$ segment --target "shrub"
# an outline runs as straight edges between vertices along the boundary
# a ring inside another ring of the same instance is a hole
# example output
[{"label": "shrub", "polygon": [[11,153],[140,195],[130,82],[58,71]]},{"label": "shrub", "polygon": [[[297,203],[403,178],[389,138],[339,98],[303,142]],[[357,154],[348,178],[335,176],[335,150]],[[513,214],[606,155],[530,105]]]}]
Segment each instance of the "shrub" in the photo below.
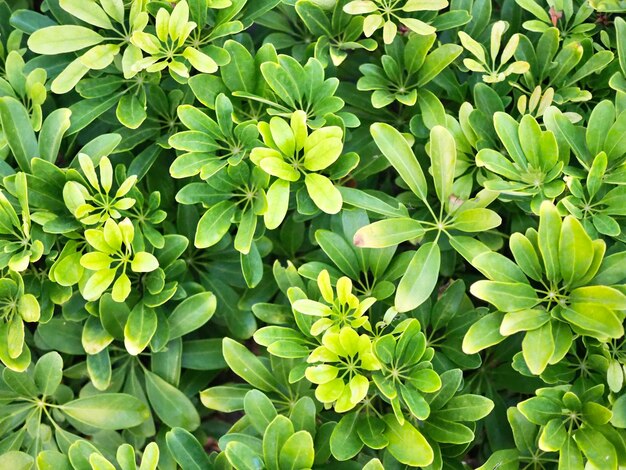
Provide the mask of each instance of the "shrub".
[{"label": "shrub", "polygon": [[626,469],[626,49],[626,3],[617,0],[0,0],[0,468],[20,470],[368,469]]}]

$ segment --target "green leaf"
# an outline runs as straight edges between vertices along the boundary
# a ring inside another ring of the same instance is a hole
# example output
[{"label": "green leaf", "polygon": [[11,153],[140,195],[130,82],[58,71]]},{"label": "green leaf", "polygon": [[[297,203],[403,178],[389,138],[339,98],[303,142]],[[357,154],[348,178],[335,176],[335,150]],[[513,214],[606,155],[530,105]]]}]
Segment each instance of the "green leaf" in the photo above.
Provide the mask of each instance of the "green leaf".
[{"label": "green leaf", "polygon": [[564,220],[562,224],[558,245],[558,263],[560,267],[561,274],[566,284],[571,285],[584,276],[591,265],[593,258],[588,254],[593,253],[592,241],[585,231],[581,223],[572,216],[567,216]]},{"label": "green leaf", "polygon": [[202,292],[189,297],[179,304],[168,318],[169,330],[169,340],[177,338],[193,331],[199,328],[211,319],[216,309],[216,297],[210,292]]},{"label": "green leaf", "polygon": [[431,81],[445,69],[463,52],[463,48],[461,46],[454,44],[444,44],[428,55],[425,60],[419,72],[419,77],[417,83],[417,87],[422,87]]},{"label": "green leaf", "polygon": [[551,319],[550,315],[546,310],[540,309],[533,309],[529,310],[522,310],[505,314],[500,325],[500,333],[506,336],[509,336],[518,332],[533,330],[539,328]]},{"label": "green leaf", "polygon": [[510,312],[534,308],[539,302],[535,289],[527,283],[511,282],[489,281],[478,281],[470,287],[470,292],[476,297],[492,304],[499,310],[506,312]]},{"label": "green leaf", "polygon": [[263,393],[257,390],[251,390],[246,395],[244,399],[244,412],[249,419],[252,425],[260,434],[264,433],[269,424],[273,421],[277,414],[276,410],[270,399]]},{"label": "green leaf", "polygon": [[500,312],[494,312],[484,316],[470,327],[464,337],[462,345],[462,349],[465,354],[474,354],[486,348],[499,343],[506,338],[500,332],[500,327],[504,318],[504,314]]},{"label": "green leaf", "polygon": [[131,262],[131,271],[141,273],[150,272],[156,270],[159,266],[158,261],[155,256],[150,253],[146,252],[137,252],[133,258]]},{"label": "green leaf", "polygon": [[520,175],[518,169],[506,158],[502,154],[491,149],[481,149],[476,156],[476,160],[477,166],[485,167],[492,172],[514,181],[519,179]]},{"label": "green leaf", "polygon": [[359,278],[359,261],[354,249],[346,242],[344,238],[337,234],[327,230],[317,230],[315,233],[315,239],[319,245],[326,254],[342,272],[352,278]]},{"label": "green leaf", "polygon": [[540,425],[544,425],[554,418],[559,418],[561,415],[561,403],[542,396],[537,396],[521,402],[517,406],[518,410],[522,413],[525,418],[532,423]]},{"label": "green leaf", "polygon": [[296,4],[296,11],[302,20],[311,32],[317,36],[322,36],[333,37],[332,28],[328,17],[322,8],[312,2],[303,1]]},{"label": "green leaf", "polygon": [[399,174],[402,179],[417,196],[425,202],[427,197],[427,184],[422,170],[412,150],[405,138],[393,127],[385,123],[376,123],[371,126],[370,131],[374,140],[381,151],[389,161]]},{"label": "green leaf", "polygon": [[330,447],[332,454],[337,460],[342,461],[348,460],[354,457],[361,451],[363,444],[357,433],[357,427],[359,414],[355,412],[350,412],[343,416],[333,430],[330,439]]},{"label": "green leaf", "polygon": [[588,286],[575,289],[569,294],[569,301],[573,304],[599,304],[609,309],[616,310],[626,310],[626,296],[621,291],[611,287],[605,286]]},{"label": "green leaf", "polygon": [[519,125],[515,119],[509,115],[503,112],[495,112],[493,119],[493,123],[498,136],[504,145],[510,157],[517,165],[523,169],[527,169],[527,161],[524,155],[519,139],[518,133]]},{"label": "green leaf", "polygon": [[[114,104],[113,100],[109,98],[110,101],[100,101],[101,107],[95,105],[97,100],[81,101],[73,105],[70,109],[74,115],[68,134],[74,133],[77,128],[81,128],[90,123],[96,117],[108,109]],[[51,85],[51,91],[58,94],[63,94],[71,91],[88,72],[89,68],[81,60],[81,56],[70,63],[53,81]],[[89,105],[88,109],[91,113],[89,114],[80,112]],[[118,100],[117,95],[112,98]],[[93,113],[93,119],[90,114]]]},{"label": "green leaf", "polygon": [[115,430],[130,428],[139,425],[149,418],[150,414],[149,410],[143,402],[131,395],[119,393],[104,393],[70,401],[60,406],[60,409],[69,417],[77,421],[100,429]]},{"label": "green leaf", "polygon": [[50,54],[59,54],[77,51],[98,44],[104,40],[102,36],[90,28],[76,25],[61,25],[59,26],[50,26],[36,31],[28,38],[28,46],[34,53],[47,55]]},{"label": "green leaf", "polygon": [[430,132],[430,154],[432,165],[432,171],[435,189],[439,200],[449,208],[450,196],[452,195],[456,164],[456,147],[453,135],[444,127],[438,125],[432,128]]},{"label": "green leaf", "polygon": [[545,23],[550,22],[550,18],[546,12],[538,3],[533,0],[516,0],[516,3],[525,10],[533,14],[536,18]]},{"label": "green leaf", "polygon": [[624,329],[621,321],[613,311],[603,305],[593,304],[572,304],[561,312],[563,319],[580,328],[587,334],[594,336],[600,339],[607,338],[618,338],[624,335]]},{"label": "green leaf", "polygon": [[[38,470],[72,470],[72,467],[67,456],[57,451],[49,450],[43,450],[37,456],[36,465]],[[18,467],[10,466],[13,468],[20,468]],[[0,464],[2,464],[1,459]]]},{"label": "green leaf", "polygon": [[540,208],[540,215],[538,245],[544,264],[546,276],[550,281],[557,282],[561,279],[561,272],[559,252],[559,242],[561,237],[562,225],[560,216],[555,206],[548,201],[544,201]]},{"label": "green leaf", "polygon": [[168,449],[175,460],[183,470],[204,470],[212,466],[208,456],[204,449],[194,436],[184,429],[176,427],[166,433],[165,437]]},{"label": "green leaf", "polygon": [[559,458],[559,463],[558,470],[583,470],[584,466],[582,454],[573,438],[568,436],[565,442],[560,449]]},{"label": "green leaf", "polygon": [[252,243],[251,248],[248,254],[240,253],[240,262],[244,278],[248,287],[252,289],[259,284],[263,277],[263,268],[264,270],[263,262],[256,243]]},{"label": "green leaf", "polygon": [[506,415],[513,434],[514,441],[518,449],[522,452],[532,452],[536,447],[536,440],[539,429],[534,423],[530,422],[522,412],[517,407],[511,407],[507,409]]},{"label": "green leaf", "polygon": [[615,21],[616,34],[619,62],[622,73],[626,75],[626,22],[623,18],[616,16]]},{"label": "green leaf", "polygon": [[559,451],[568,438],[567,432],[565,429],[565,424],[562,419],[555,418],[549,422],[543,429],[540,436],[539,447],[544,450],[551,451]]},{"label": "green leaf", "polygon": [[234,468],[244,470],[259,470],[263,469],[262,461],[261,457],[258,453],[245,443],[237,441],[230,441],[226,446],[224,452],[229,462]]},{"label": "green leaf", "polygon": [[107,14],[112,18],[119,23],[123,23],[124,19],[124,5],[123,0],[101,0],[102,7]]},{"label": "green leaf", "polygon": [[429,417],[427,421],[425,422],[424,431],[429,437],[439,443],[456,444],[464,444],[472,441],[475,436],[473,431],[468,427],[457,422],[440,419],[439,417]]},{"label": "green leaf", "polygon": [[93,0],[59,0],[59,5],[67,12],[85,22],[96,27],[106,29],[114,29],[107,15],[100,5],[99,5]]},{"label": "green leaf", "polygon": [[613,359],[609,362],[609,366],[607,372],[607,383],[611,391],[615,393],[619,392],[622,388],[624,381],[624,372],[621,363],[615,359]]},{"label": "green leaf", "polygon": [[519,134],[519,140],[525,156],[531,166],[535,168],[540,168],[541,156],[540,142],[542,137],[542,133],[541,128],[535,119],[530,114],[525,114],[520,121],[518,132]]},{"label": "green leaf", "polygon": [[[260,68],[261,72],[266,82],[276,94],[293,108],[296,108],[296,102],[300,97],[301,93],[300,93],[298,84],[290,74],[279,63],[273,62],[264,62]],[[288,56],[287,59],[291,61],[296,60]]]},{"label": "green leaf", "polygon": [[34,398],[38,396],[38,389],[30,374],[22,372],[17,372],[11,369],[5,368],[2,373],[2,379],[11,390],[21,396]]},{"label": "green leaf", "polygon": [[147,116],[146,109],[141,103],[136,95],[132,94],[124,94],[118,103],[116,110],[116,115],[119,121],[125,126],[131,129],[136,129],[143,123]]},{"label": "green leaf", "polygon": [[443,408],[437,412],[437,417],[451,421],[460,421],[473,422],[481,419],[488,415],[494,409],[494,403],[489,399],[479,395],[466,394],[452,397]]},{"label": "green leaf", "polygon": [[[95,272],[89,278],[89,279],[82,289],[82,293],[85,300],[92,301],[97,301],[111,285],[115,279],[116,271],[115,269],[102,269]],[[81,259],[81,265],[83,262],[82,257]]]},{"label": "green leaf", "polygon": [[144,371],[146,382],[146,392],[152,408],[158,417],[168,426],[174,428],[179,427],[193,432],[200,424],[200,418],[194,406],[184,393],[152,372],[146,370]]},{"label": "green leaf", "polygon": [[271,230],[275,229],[281,224],[285,217],[289,206],[290,188],[289,182],[282,180],[276,180],[270,187],[267,193],[268,210],[264,215],[264,221],[267,228]]},{"label": "green leaf", "polygon": [[377,417],[364,415],[359,418],[357,430],[360,439],[369,447],[373,449],[383,449],[387,446],[389,442],[384,433],[386,426],[383,420]]},{"label": "green leaf", "polygon": [[541,327],[531,330],[526,333],[522,342],[522,351],[524,359],[529,369],[533,374],[538,375],[542,373],[545,369],[553,355],[555,347],[552,331],[551,323],[547,322]]},{"label": "green leaf", "polygon": [[503,255],[489,251],[480,254],[471,260],[471,264],[488,278],[495,281],[529,283],[524,274],[518,266]]},{"label": "green leaf", "polygon": [[248,389],[230,386],[218,386],[207,389],[201,392],[200,397],[203,405],[208,408],[227,413],[243,410],[243,405],[244,397],[248,390]]},{"label": "green leaf", "polygon": [[623,429],[626,428],[626,395],[622,395],[613,403],[612,412],[611,423],[614,427]]},{"label": "green leaf", "polygon": [[626,150],[626,139],[625,135],[626,125],[626,116],[620,113],[617,118],[614,124],[612,125],[607,134],[604,146],[605,151],[609,160],[612,161],[618,158],[624,154]]},{"label": "green leaf", "polygon": [[0,467],[15,470],[30,470],[33,468],[34,460],[32,456],[26,453],[13,450],[0,454]]},{"label": "green leaf", "polygon": [[312,436],[306,431],[298,431],[289,437],[280,450],[279,465],[281,470],[297,470],[305,468],[309,468],[313,466],[315,455]]},{"label": "green leaf", "polygon": [[235,341],[229,338],[223,338],[223,352],[224,358],[232,371],[256,388],[266,392],[279,390],[279,385],[274,377],[259,359],[254,356],[246,347]]},{"label": "green leaf", "polygon": [[363,470],[384,470],[384,466],[378,458],[372,458],[368,463],[363,466]]},{"label": "green leaf", "polygon": [[489,209],[483,208],[474,208],[470,209],[464,210],[453,219],[453,223],[449,227],[465,232],[481,232],[493,229],[501,224],[502,220],[500,216],[495,212]]},{"label": "green leaf", "polygon": [[420,392],[414,388],[401,385],[400,388],[401,396],[408,409],[412,415],[419,419],[424,420],[427,418],[430,413],[430,407]]},{"label": "green leaf", "polygon": [[626,278],[626,252],[619,252],[606,257],[602,260],[597,274],[591,281],[592,284],[603,285],[611,285],[623,282]]},{"label": "green leaf", "polygon": [[405,207],[401,204],[397,204],[395,207],[368,193],[360,190],[348,187],[341,187],[339,188],[345,203],[366,210],[393,218],[398,217],[407,217],[408,215]]},{"label": "green leaf", "polygon": [[421,246],[414,254],[398,286],[395,299],[395,307],[400,312],[405,312],[413,309],[417,307],[427,300],[434,289],[438,279],[441,260],[439,247],[436,243],[430,242]]},{"label": "green leaf", "polygon": [[491,455],[483,465],[477,468],[477,470],[519,470],[519,451],[516,449],[497,450]]},{"label": "green leaf", "polygon": [[301,397],[290,410],[289,419],[293,424],[296,431],[303,430],[309,432],[312,436],[316,434],[316,405],[312,398],[308,397]]},{"label": "green leaf", "polygon": [[95,388],[104,392],[110,386],[112,375],[112,368],[108,349],[102,349],[99,353],[92,355],[88,355],[86,360],[87,370],[90,379]]},{"label": "green leaf", "polygon": [[317,207],[327,214],[337,214],[341,209],[343,202],[341,194],[337,188],[333,184],[330,179],[325,176],[315,173],[307,173],[305,177],[305,184],[309,195]]},{"label": "green leaf", "polygon": [[37,387],[42,394],[48,396],[54,394],[61,382],[63,373],[63,361],[60,355],[56,352],[52,351],[42,356],[36,363],[34,371],[34,380]]},{"label": "green leaf", "polygon": [[0,120],[5,138],[20,168],[26,172],[30,172],[31,164],[31,159],[38,156],[38,143],[27,112],[20,102],[11,97],[5,96],[0,99]]},{"label": "green leaf", "polygon": [[387,425],[385,435],[389,441],[387,449],[399,462],[407,465],[421,467],[426,466],[431,464],[434,458],[434,452],[428,442],[420,432],[411,424],[406,420],[403,425],[399,424],[394,415],[384,415],[385,422]]},{"label": "green leaf", "polygon": [[511,235],[509,246],[516,262],[526,275],[532,279],[538,281],[542,279],[543,270],[534,247],[527,237],[519,233],[515,233]]},{"label": "green leaf", "polygon": [[224,49],[230,54],[231,62],[221,67],[221,71],[225,84],[232,90],[238,90],[253,93],[255,90],[256,80],[250,80],[249,77],[255,77],[257,73],[255,66],[254,59],[244,45],[234,40],[227,40],[224,45]]},{"label": "green leaf", "polygon": [[214,245],[220,241],[228,231],[232,222],[231,220],[235,212],[236,206],[230,201],[221,201],[213,206],[204,213],[197,225],[194,245],[198,248],[207,248]]},{"label": "green leaf", "polygon": [[[87,100],[82,100],[73,104],[69,108],[72,113],[70,127],[67,132],[67,135],[72,135],[82,130],[96,119],[115,105],[119,99],[119,95],[115,94],[106,98]],[[122,138],[117,134],[108,134],[99,137],[110,141],[117,140],[116,145]],[[82,76],[82,75],[73,82],[76,83]],[[85,67],[83,75],[88,71]],[[64,91],[69,91],[73,85]],[[97,141],[96,137],[92,142]],[[88,154],[93,157],[93,153]]]},{"label": "green leaf", "polygon": [[588,460],[588,462],[598,468],[618,468],[617,456],[612,443],[600,432],[590,427],[585,427],[577,430],[574,434],[574,439],[579,448]]},{"label": "green leaf", "polygon": [[59,108],[52,112],[48,116],[44,121],[41,128],[38,141],[39,157],[54,164],[57,160],[63,136],[70,126],[71,111],[66,108]]},{"label": "green leaf", "polygon": [[[438,98],[431,92],[426,89],[421,89],[417,96],[418,102],[422,115],[422,119],[426,127],[431,130],[430,136],[431,148],[432,148],[433,143],[437,143],[436,138],[433,138],[433,132],[437,126],[441,127],[442,125],[445,131],[446,121],[446,115],[444,106]],[[451,168],[452,173],[454,173],[454,164]],[[445,144],[449,144],[449,140],[443,143]],[[431,160],[433,159],[432,150],[431,152]],[[454,160],[456,160],[456,152],[454,155]],[[454,146],[454,141],[452,138],[452,143]],[[432,175],[436,178],[435,174]],[[439,199],[445,201],[445,200],[446,199]]]},{"label": "green leaf", "polygon": [[361,228],[355,233],[353,241],[355,246],[363,248],[383,248],[395,246],[406,241],[417,239],[424,235],[425,230],[419,221],[406,217],[401,218],[396,218],[384,219],[373,223]]},{"label": "green leaf", "polygon": [[282,415],[277,415],[269,424],[266,428],[263,435],[263,454],[265,462],[268,468],[279,468],[279,461],[281,449],[289,437],[294,434],[294,427],[289,419]]},{"label": "green leaf", "polygon": [[124,343],[127,350],[131,355],[138,355],[147,347],[156,331],[158,321],[156,313],[153,309],[145,306],[140,302],[131,311],[124,328]]}]

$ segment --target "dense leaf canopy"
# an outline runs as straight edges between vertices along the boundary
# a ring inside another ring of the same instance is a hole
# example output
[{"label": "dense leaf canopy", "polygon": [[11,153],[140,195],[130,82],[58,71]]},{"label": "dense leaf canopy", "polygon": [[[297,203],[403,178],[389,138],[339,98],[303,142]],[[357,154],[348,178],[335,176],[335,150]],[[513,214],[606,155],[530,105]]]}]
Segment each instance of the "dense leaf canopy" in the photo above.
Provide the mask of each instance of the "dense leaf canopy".
[{"label": "dense leaf canopy", "polygon": [[255,469],[616,470],[626,468],[626,4],[617,0],[0,0],[0,470],[251,470]]}]

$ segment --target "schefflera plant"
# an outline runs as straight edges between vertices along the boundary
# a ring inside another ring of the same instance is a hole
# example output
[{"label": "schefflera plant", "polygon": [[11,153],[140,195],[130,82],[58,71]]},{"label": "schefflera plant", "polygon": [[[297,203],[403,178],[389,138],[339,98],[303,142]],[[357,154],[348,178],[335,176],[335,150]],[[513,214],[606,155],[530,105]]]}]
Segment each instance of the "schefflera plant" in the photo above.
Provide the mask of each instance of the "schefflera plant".
[{"label": "schefflera plant", "polygon": [[438,0],[427,2],[419,0],[394,1],[380,0],[353,0],[344,6],[344,11],[350,14],[366,14],[363,25],[364,36],[371,37],[377,29],[383,28],[383,40],[385,44],[391,44],[398,33],[398,23],[403,26],[421,35],[434,34],[436,28],[421,20],[412,17],[413,12],[438,11],[448,7],[448,0]]},{"label": "schefflera plant", "polygon": [[503,36],[509,26],[506,21],[496,21],[492,27],[490,37],[490,57],[488,58],[485,52],[483,45],[475,40],[465,32],[461,31],[457,34],[464,48],[472,54],[474,58],[464,58],[463,63],[470,71],[474,72],[483,73],[482,80],[486,83],[496,83],[503,82],[508,77],[513,74],[523,74],[529,70],[530,66],[528,62],[522,61],[515,61],[507,65],[514,56],[514,54],[519,44],[520,38],[520,34],[513,34],[501,52],[500,51]]},{"label": "schefflera plant", "polygon": [[[259,468],[275,469],[292,468],[312,468],[321,455],[324,456],[324,450],[319,449],[317,454],[315,447],[327,445],[328,435],[316,427],[315,406],[311,398],[303,397],[294,403],[289,417],[280,414],[268,396],[258,390],[250,390],[243,399],[243,410],[249,423],[243,431],[224,435],[218,444],[223,450],[214,460],[215,468],[233,468],[237,470],[250,469],[250,462],[255,462]],[[326,428],[333,425],[326,423]]]},{"label": "schefflera plant", "polygon": [[489,279],[475,282],[469,290],[473,295],[495,306],[498,310],[483,317],[468,330],[463,342],[463,351],[471,354],[498,343],[514,333],[523,332],[522,355],[532,374],[541,374],[549,364],[556,364],[565,356],[577,336],[589,336],[603,342],[622,337],[624,333],[623,323],[626,298],[621,285],[612,286],[615,276],[610,274],[610,270],[615,268],[608,258],[604,260],[606,246],[604,240],[592,240],[579,221],[569,214],[563,220],[554,205],[549,200],[541,204],[538,230],[530,228],[525,234],[515,233],[510,238],[509,246],[515,261],[491,250],[478,248],[471,260],[472,265]]},{"label": "schefflera plant", "polygon": [[0,97],[5,96],[10,96],[20,101],[28,111],[33,130],[38,131],[41,129],[43,119],[42,106],[47,97],[47,93],[45,85],[47,78],[47,72],[42,68],[37,68],[25,72],[25,62],[21,54],[17,50],[12,50],[7,55],[4,66],[6,73],[6,80],[0,76]]},{"label": "schefflera plant", "polygon": [[[275,177],[267,192],[268,210],[265,215],[265,224],[270,230],[278,227],[284,219],[288,211],[292,183],[298,183],[304,179],[304,189],[300,186],[296,191],[303,195],[300,191],[305,191],[308,196],[321,211],[330,214],[336,214],[341,210],[343,203],[342,195],[333,182],[345,176],[358,164],[359,158],[355,153],[349,153],[342,156],[343,146],[343,129],[338,126],[326,126],[315,130],[309,134],[307,123],[307,115],[305,111],[299,110],[293,113],[289,122],[282,118],[275,116],[268,122],[259,122],[258,128],[266,147],[256,147],[251,151],[250,160],[268,174]],[[297,199],[302,198],[297,194]]]},{"label": "schefflera plant", "polygon": [[[29,203],[27,178],[25,172],[20,172],[15,175],[13,182],[14,195],[21,210],[19,216],[14,206],[2,190],[0,190],[0,250],[0,268],[7,268],[12,271],[23,272],[32,264],[38,262],[49,250],[49,240],[42,232],[41,227],[32,221]],[[4,180],[6,185],[11,176]]]},{"label": "schefflera plant", "polygon": [[177,115],[183,125],[188,129],[177,133],[171,136],[168,141],[172,147],[183,152],[175,159],[170,168],[170,174],[175,178],[185,178],[197,175],[204,180],[208,180],[227,165],[233,166],[237,165],[250,154],[251,149],[259,145],[258,132],[254,121],[245,121],[235,125],[233,121],[234,111],[233,103],[225,94],[221,93],[215,98],[214,107],[214,117],[206,110],[201,110],[191,105],[182,105],[177,108]]},{"label": "schefflera plant", "polygon": [[132,72],[136,73],[142,70],[150,72],[158,72],[167,68],[173,79],[184,84],[189,76],[189,70],[187,62],[200,72],[205,73],[214,73],[218,68],[217,63],[209,56],[198,49],[187,44],[190,34],[198,25],[194,22],[189,20],[189,6],[186,0],[180,0],[170,13],[166,8],[159,8],[155,20],[155,29],[156,35],[143,31],[143,29],[134,31],[131,37],[131,43],[147,55],[136,61],[131,67]]},{"label": "schefflera plant", "polygon": [[430,132],[430,140],[426,148],[431,164],[430,171],[435,197],[431,197],[426,176],[406,137],[387,123],[375,123],[369,128],[373,138],[380,150],[397,172],[403,185],[410,190],[401,195],[402,201],[411,205],[414,210],[406,215],[394,214],[356,230],[353,241],[357,247],[379,249],[398,245],[407,241],[418,241],[422,243],[414,253],[404,272],[397,289],[393,308],[402,313],[416,308],[428,299],[436,286],[441,265],[441,253],[442,235],[446,236],[454,249],[464,251],[465,240],[474,241],[468,236],[462,235],[458,232],[473,234],[488,231],[500,225],[502,218],[494,211],[486,207],[497,198],[499,193],[485,189],[472,197],[472,175],[457,175],[457,147],[455,136],[442,125],[434,125]]},{"label": "schefflera plant", "polygon": [[37,54],[54,56],[73,52],[81,54],[68,64],[52,81],[51,89],[54,93],[63,94],[71,91],[82,78],[91,70],[103,70],[117,59],[125,79],[131,79],[136,73],[133,67],[136,61],[141,59],[141,50],[129,42],[129,38],[133,31],[142,31],[149,22],[148,13],[144,11],[146,0],[131,0],[129,10],[122,0],[101,1],[67,0],[59,0],[59,6],[69,15],[69,22],[75,18],[86,23],[88,26],[73,24],[50,25],[36,30],[28,40],[28,48]]},{"label": "schefflera plant", "polygon": [[605,385],[601,384],[581,390],[569,384],[555,387],[538,389],[535,396],[519,403],[516,408],[527,420],[539,427],[537,444],[540,449],[547,452],[557,452],[559,456],[559,468],[578,470],[585,468],[600,468],[610,470],[616,470],[626,463],[626,448],[623,432],[614,427],[621,427],[618,422],[614,421],[618,426],[613,427],[613,414],[604,398]]},{"label": "schefflera plant", "polygon": [[412,34],[407,40],[397,38],[390,44],[385,46],[385,53],[381,58],[381,65],[366,63],[360,66],[359,71],[364,75],[357,81],[357,89],[363,91],[373,91],[371,98],[372,106],[377,109],[384,108],[396,101],[407,106],[414,106],[418,100],[418,89],[420,96],[420,105],[427,100],[431,92],[424,88],[429,83],[451,64],[463,51],[462,47],[454,44],[443,44],[431,50],[437,38],[435,34],[425,35]]},{"label": "schefflera plant", "polygon": [[541,203],[545,200],[551,200],[559,196],[565,189],[565,184],[562,179],[563,169],[567,161],[560,156],[558,143],[554,134],[549,130],[543,130],[535,118],[524,114],[519,123],[506,113],[496,112],[493,119],[494,128],[509,156],[489,148],[482,148],[476,156],[476,166],[490,170],[483,178],[482,184],[486,188],[500,193],[500,198],[516,200],[522,208],[538,213]]},{"label": "schefflera plant", "polygon": [[459,370],[445,372],[445,382],[432,368],[433,348],[429,347],[417,319],[407,319],[391,325],[398,312],[389,308],[382,320],[372,325],[368,314],[375,302],[374,297],[360,298],[352,293],[352,281],[346,277],[339,278],[333,288],[328,272],[324,270],[319,274],[316,287],[304,292],[304,284],[294,285],[287,290],[296,326],[269,326],[259,329],[254,336],[256,342],[266,347],[271,355],[298,361],[290,371],[289,382],[297,383],[305,379],[315,385],[315,399],[342,415],[330,438],[331,453],[338,461],[349,460],[359,453],[364,446],[374,449],[385,449],[396,460],[405,465],[443,467],[442,448],[466,444],[474,439],[473,429],[461,423],[476,421],[490,412],[493,405],[488,399],[473,395],[457,395],[463,377]]},{"label": "schefflera plant", "polygon": [[244,255],[250,253],[257,226],[257,218],[267,212],[268,208],[265,190],[268,184],[269,176],[259,168],[252,166],[247,162],[242,162],[234,166],[227,166],[219,171],[205,182],[188,184],[176,196],[177,201],[183,204],[203,203],[207,208],[197,224],[194,244],[198,248],[207,248],[215,245],[227,234],[234,221],[238,228],[234,240],[234,248]]},{"label": "schefflera plant", "polygon": [[135,199],[126,196],[130,190],[134,187],[137,177],[134,175],[127,177],[113,194],[112,190],[114,179],[113,166],[107,156],[102,157],[98,163],[99,177],[96,173],[95,166],[92,160],[87,154],[79,153],[77,158],[84,177],[73,170],[68,171],[68,180],[63,189],[63,198],[66,205],[75,218],[85,225],[94,225],[98,226],[106,222],[109,218],[118,219],[122,217],[121,211],[129,210],[136,203]]},{"label": "schefflera plant", "polygon": [[[306,357],[306,362],[291,371],[290,380],[297,381],[305,377],[312,383],[317,385],[315,396],[319,401],[341,413],[351,410],[367,395],[370,382],[368,378],[370,372],[381,368],[381,364],[373,354],[371,337],[367,334],[359,334],[356,330],[363,329],[372,332],[366,312],[374,304],[375,299],[371,297],[361,300],[352,293],[352,282],[347,276],[337,280],[336,293],[331,284],[328,271],[324,270],[318,275],[317,288],[322,297],[319,301],[308,298],[307,294],[299,287],[291,287],[288,292],[299,331],[294,330],[296,342],[301,344],[299,357]],[[280,352],[284,344],[273,344],[272,327],[258,336],[272,353],[285,358]],[[270,333],[269,338],[264,333]]]},{"label": "schefflera plant", "polygon": [[[159,262],[153,254],[143,251],[135,252],[132,244],[134,237],[134,227],[130,219],[126,218],[119,223],[109,218],[101,229],[89,229],[85,231],[85,238],[92,250],[82,255],[80,262],[81,266],[87,270],[78,286],[85,300],[92,301],[98,300],[107,289],[113,284],[111,295],[114,301],[123,302],[131,292],[131,281],[127,272],[128,268],[135,273],[145,273],[153,271],[158,268]],[[121,273],[117,272],[121,269]]]},{"label": "schefflera plant", "polygon": [[31,357],[30,349],[25,341],[25,322],[37,322],[40,318],[40,306],[36,297],[32,294],[25,292],[24,282],[20,274],[10,270],[7,276],[0,278],[0,360],[7,367],[16,371],[24,371],[30,363]]},{"label": "schefflera plant", "polygon": [[[64,375],[64,364],[61,355],[54,350],[42,355],[30,368],[20,371],[4,368],[0,377],[0,387],[2,394],[3,412],[11,410],[10,418],[3,420],[5,437],[12,441],[11,450],[23,450],[33,457],[38,457],[39,468],[72,468],[59,463],[59,458],[49,460],[49,455],[41,455],[41,451],[67,450],[71,442],[81,439],[75,433],[92,435],[99,431],[112,431],[132,428],[141,425],[149,416],[149,410],[143,401],[129,393],[118,393],[112,392],[82,395],[76,399],[71,388],[62,383]],[[17,468],[32,468],[29,464]],[[65,457],[61,454],[61,463]]]}]

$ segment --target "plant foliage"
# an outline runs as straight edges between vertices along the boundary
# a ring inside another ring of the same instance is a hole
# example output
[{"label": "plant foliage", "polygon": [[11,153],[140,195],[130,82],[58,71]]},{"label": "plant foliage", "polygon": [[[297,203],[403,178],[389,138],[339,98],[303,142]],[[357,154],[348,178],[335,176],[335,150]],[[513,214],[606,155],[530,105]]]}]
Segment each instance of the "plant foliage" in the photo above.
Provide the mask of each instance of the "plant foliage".
[{"label": "plant foliage", "polygon": [[626,463],[626,2],[615,0],[0,0],[0,468],[18,470],[235,470],[339,469],[620,470]]}]

